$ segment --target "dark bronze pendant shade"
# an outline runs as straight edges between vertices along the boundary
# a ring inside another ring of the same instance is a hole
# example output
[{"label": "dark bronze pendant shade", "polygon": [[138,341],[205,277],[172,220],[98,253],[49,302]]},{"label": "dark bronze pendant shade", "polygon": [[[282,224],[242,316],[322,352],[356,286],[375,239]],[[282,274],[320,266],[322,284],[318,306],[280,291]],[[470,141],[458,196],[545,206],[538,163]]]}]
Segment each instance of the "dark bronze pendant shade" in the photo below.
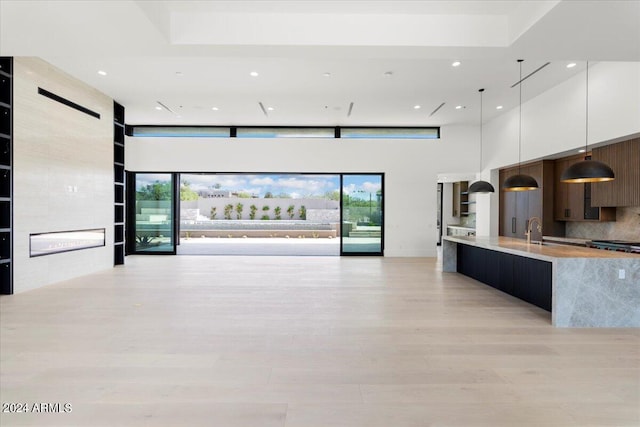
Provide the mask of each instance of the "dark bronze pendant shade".
[{"label": "dark bronze pendant shade", "polygon": [[614,180],[615,176],[613,170],[607,165],[601,162],[594,160],[584,160],[570,166],[562,172],[560,180],[567,183],[605,182]]},{"label": "dark bronze pendant shade", "polygon": [[[592,160],[587,156],[584,160],[572,165],[562,172],[560,180],[566,183],[579,183],[602,182],[611,181],[615,179],[614,171],[606,164],[596,160]],[[587,61],[586,66],[586,103],[585,126],[585,147],[584,151],[587,152],[588,140],[588,126],[589,104],[588,100],[589,90],[589,64]]]},{"label": "dark bronze pendant shade", "polygon": [[518,62],[520,65],[520,79],[518,83],[519,87],[519,141],[519,173],[506,179],[503,185],[503,191],[526,191],[537,190],[539,187],[537,181],[531,176],[520,173],[521,144],[522,112],[522,64],[523,60],[519,59]]},{"label": "dark bronze pendant shade", "polygon": [[[469,186],[468,191],[470,193],[491,193],[495,192],[494,186],[486,181],[480,180],[475,182],[474,182]],[[479,89],[480,97],[480,169],[482,169],[482,94],[485,89]]]},{"label": "dark bronze pendant shade", "polygon": [[507,178],[504,183],[503,188],[506,191],[527,191],[534,190],[538,189],[538,184],[536,180],[531,176],[524,174],[517,174]]},{"label": "dark bronze pendant shade", "polygon": [[473,182],[470,186],[468,190],[469,193],[491,193],[495,192],[495,190],[492,184],[486,181],[480,180],[479,181]]}]

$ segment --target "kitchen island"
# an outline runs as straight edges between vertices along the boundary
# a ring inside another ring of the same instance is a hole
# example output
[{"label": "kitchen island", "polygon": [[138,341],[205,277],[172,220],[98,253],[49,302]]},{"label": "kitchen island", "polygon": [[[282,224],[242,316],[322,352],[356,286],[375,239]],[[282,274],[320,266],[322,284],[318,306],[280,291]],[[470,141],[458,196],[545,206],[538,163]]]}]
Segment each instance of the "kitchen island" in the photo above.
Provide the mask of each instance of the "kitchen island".
[{"label": "kitchen island", "polygon": [[558,327],[640,327],[640,255],[563,245],[528,243],[523,240],[504,237],[443,236],[443,272],[459,272],[550,311],[552,324]]}]

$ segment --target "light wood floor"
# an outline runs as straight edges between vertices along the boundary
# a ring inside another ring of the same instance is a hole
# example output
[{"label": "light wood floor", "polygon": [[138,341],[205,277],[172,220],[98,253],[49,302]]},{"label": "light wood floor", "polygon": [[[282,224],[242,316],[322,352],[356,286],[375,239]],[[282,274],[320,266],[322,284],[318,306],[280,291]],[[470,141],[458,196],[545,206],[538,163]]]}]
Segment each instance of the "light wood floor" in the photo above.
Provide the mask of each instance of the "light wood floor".
[{"label": "light wood floor", "polygon": [[71,403],[71,414],[1,414],[0,425],[113,426],[327,427],[482,426],[640,426],[640,332],[636,329],[554,329],[550,324],[550,314],[460,275],[442,272],[435,259],[304,257],[260,257],[128,256],[126,266],[21,294],[0,298],[0,400],[5,403]]}]

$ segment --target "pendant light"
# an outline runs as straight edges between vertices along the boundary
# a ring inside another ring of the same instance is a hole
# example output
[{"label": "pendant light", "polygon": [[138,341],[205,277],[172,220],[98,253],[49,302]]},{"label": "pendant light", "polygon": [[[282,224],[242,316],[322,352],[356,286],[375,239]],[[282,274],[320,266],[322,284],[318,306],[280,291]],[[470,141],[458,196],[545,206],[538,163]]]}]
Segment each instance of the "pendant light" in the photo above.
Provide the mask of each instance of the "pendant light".
[{"label": "pendant light", "polygon": [[520,65],[520,79],[518,83],[519,87],[519,145],[518,174],[508,177],[503,184],[503,191],[529,191],[538,189],[538,183],[532,176],[521,173],[521,138],[522,130],[521,132],[522,124],[522,62],[525,60],[519,59],[518,62]]},{"label": "pendant light", "polygon": [[613,171],[609,166],[604,163],[590,159],[587,149],[588,141],[588,69],[589,65],[587,60],[586,69],[586,121],[585,144],[585,159],[572,165],[562,172],[560,180],[563,182],[572,183],[602,182],[615,180],[615,176]]},{"label": "pendant light", "polygon": [[[486,181],[480,180],[471,184],[468,190],[469,193],[491,193],[495,192],[494,188],[491,183]],[[485,89],[479,89],[480,97],[480,171],[482,171],[482,125],[483,127],[482,118],[482,95]]]}]

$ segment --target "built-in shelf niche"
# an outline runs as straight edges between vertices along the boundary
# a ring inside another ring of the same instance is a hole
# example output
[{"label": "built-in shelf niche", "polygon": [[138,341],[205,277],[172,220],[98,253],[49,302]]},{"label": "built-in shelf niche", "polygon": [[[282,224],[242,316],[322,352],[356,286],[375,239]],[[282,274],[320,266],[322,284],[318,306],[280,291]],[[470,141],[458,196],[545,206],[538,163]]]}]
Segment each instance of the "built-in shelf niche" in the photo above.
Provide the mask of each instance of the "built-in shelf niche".
[{"label": "built-in shelf niche", "polygon": [[9,136],[11,133],[11,109],[9,105],[0,104],[0,135]]},{"label": "built-in shelf niche", "polygon": [[0,294],[13,294],[13,188],[12,184],[13,168],[13,160],[12,156],[13,146],[13,124],[12,120],[13,90],[13,77],[12,73],[13,63],[13,57],[0,57]]},{"label": "built-in shelf niche", "polygon": [[11,200],[0,200],[0,231],[11,230]]},{"label": "built-in shelf niche", "polygon": [[114,170],[114,265],[119,265],[124,264],[125,250],[124,238],[125,220],[125,127],[125,111],[124,107],[116,102],[114,102]]},{"label": "built-in shelf niche", "polygon": [[0,166],[11,166],[11,141],[9,137],[0,136]]}]

